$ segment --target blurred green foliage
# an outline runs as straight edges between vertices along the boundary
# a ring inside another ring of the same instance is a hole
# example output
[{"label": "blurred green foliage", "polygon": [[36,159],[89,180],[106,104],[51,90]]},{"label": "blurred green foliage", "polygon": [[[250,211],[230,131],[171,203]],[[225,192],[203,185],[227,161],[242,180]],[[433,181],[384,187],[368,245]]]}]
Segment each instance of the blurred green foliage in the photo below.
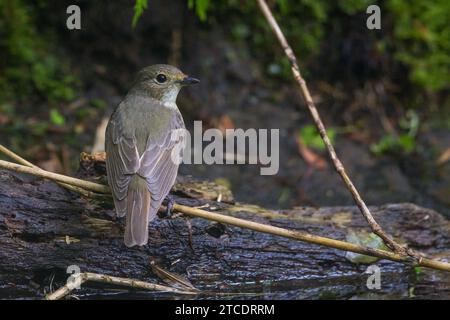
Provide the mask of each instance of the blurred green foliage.
[{"label": "blurred green foliage", "polygon": [[414,268],[414,272],[416,276],[420,276],[423,272],[423,269],[419,266],[415,266]]},{"label": "blurred green foliage", "polygon": [[[277,0],[274,9],[274,13],[294,49],[299,55],[303,64],[320,57],[320,52],[331,34],[344,40],[346,30],[344,26],[347,21],[359,21],[361,29],[365,27],[366,9],[370,4],[377,4],[381,7],[382,31],[383,36],[379,37],[379,31],[364,31],[368,42],[374,41],[374,46],[380,55],[388,50],[393,53],[394,59],[408,68],[410,81],[415,84],[427,90],[438,90],[448,88],[450,83],[450,14],[450,2],[446,0],[429,1],[425,0],[420,0],[412,2],[407,0],[389,0],[385,1],[353,0],[334,1],[322,0],[303,0],[299,1]],[[234,8],[249,16],[253,13],[253,18],[236,22],[235,30],[258,30],[268,27],[254,1],[243,2],[236,0],[222,1],[220,7],[214,2],[214,7],[226,12]],[[272,52],[273,40],[266,37],[273,37],[270,32],[263,35],[259,32],[234,32],[235,36],[244,38],[258,48],[263,47],[264,52]],[[288,61],[284,58],[277,59],[280,66],[281,75],[290,77],[290,67]]]},{"label": "blurred green foliage", "polygon": [[408,154],[416,150],[417,145],[416,140],[417,134],[419,127],[419,118],[416,112],[412,110],[408,110],[406,113],[406,116],[399,121],[399,126],[403,132],[399,135],[389,134],[383,135],[380,140],[376,143],[371,145],[371,151],[376,154],[380,155],[388,153]]},{"label": "blurred green foliage", "polygon": [[53,124],[56,125],[60,126],[65,124],[65,119],[63,115],[56,109],[51,109],[50,112],[50,119]]},{"label": "blurred green foliage", "polygon": [[416,145],[415,141],[415,137],[413,137],[407,134],[403,134],[396,136],[387,134],[382,136],[382,138],[376,143],[371,145],[371,151],[375,154],[379,155],[396,152],[399,153],[404,153],[408,154],[414,150]]},{"label": "blurred green foliage", "polygon": [[[345,33],[345,24],[355,20],[364,29],[367,5],[380,4],[382,16],[382,31],[364,31],[364,35],[376,42],[377,54],[391,53],[396,62],[407,67],[410,81],[425,90],[432,91],[448,89],[450,81],[450,2],[446,0],[388,0],[384,1],[364,0],[343,0],[335,2],[327,0],[274,0],[268,1],[294,49],[298,54],[302,65],[321,60],[321,52],[330,35],[337,38]],[[16,101],[32,96],[42,98],[50,102],[65,101],[74,99],[77,81],[68,70],[68,61],[59,54],[51,35],[38,21],[38,15],[46,10],[49,0],[39,0],[31,2],[23,0],[1,0],[0,5],[0,103],[7,101]],[[291,75],[288,61],[279,51],[279,47],[258,7],[256,1],[226,0],[222,1],[200,0],[186,0],[188,7],[195,11],[200,20],[212,25],[225,22],[230,28],[230,33],[235,40],[247,43],[257,59],[264,59],[268,66],[267,72],[273,75],[290,79]],[[141,15],[148,7],[149,0],[136,0],[132,24],[136,25]],[[312,68],[304,68],[306,75]]]},{"label": "blurred green foliage", "polygon": [[146,9],[147,9],[148,4],[148,0],[136,0],[134,8],[134,13],[132,21],[132,26],[134,27],[136,26],[138,21],[145,10]]},{"label": "blurred green foliage", "polygon": [[207,17],[207,12],[210,6],[211,2],[210,0],[188,0],[188,5],[190,9],[194,9],[197,15],[201,21],[206,21]]},{"label": "blurred green foliage", "polygon": [[74,87],[75,79],[67,70],[67,66],[60,57],[56,55],[50,37],[43,33],[35,19],[39,10],[45,10],[46,1],[40,0],[31,5],[27,1],[19,0],[1,0],[0,5],[0,103],[7,101],[19,101],[34,95],[51,102],[72,100],[75,95]]},{"label": "blurred green foliage", "polygon": [[[302,64],[319,59],[319,55],[328,35],[343,32],[345,22],[363,16],[362,24],[366,16],[365,10],[369,4],[378,4],[382,9],[382,37],[376,37],[377,31],[366,33],[368,37],[373,37],[380,54],[390,49],[395,60],[408,68],[411,82],[418,85],[424,89],[434,91],[448,88],[450,81],[450,23],[450,2],[446,0],[388,0],[384,1],[362,0],[343,0],[335,2],[327,0],[274,0],[269,2],[287,37],[301,59]],[[0,101],[17,100],[35,94],[49,101],[70,100],[74,98],[76,80],[68,70],[67,62],[57,54],[49,34],[43,31],[37,20],[38,13],[45,10],[48,0],[41,0],[30,2],[23,0],[1,0],[0,5]],[[238,41],[247,42],[254,51],[266,56],[273,63],[268,63],[268,73],[290,78],[289,62],[280,53],[273,36],[270,32],[257,32],[269,28],[259,11],[256,1],[226,0],[222,1],[200,0],[186,0],[189,8],[195,11],[200,20],[212,24],[226,20],[232,36]],[[148,8],[148,0],[136,0],[132,24],[136,25],[141,15]]]},{"label": "blurred green foliage", "polygon": [[[322,151],[325,150],[325,145],[317,129],[314,125],[310,124],[302,127],[299,134],[302,139],[302,140],[306,146]],[[336,135],[336,131],[334,128],[331,128],[327,129],[327,134],[332,144],[334,144]]]},{"label": "blurred green foliage", "polygon": [[[444,0],[431,1],[427,0],[343,0],[339,1],[319,0],[275,0],[267,2],[274,5],[274,12],[292,46],[299,54],[303,61],[318,58],[318,54],[328,34],[342,32],[345,20],[363,18],[359,20],[365,28],[366,8],[370,5],[375,4],[381,7],[383,38],[376,39],[377,32],[366,32],[368,37],[373,36],[380,54],[388,48],[393,51],[394,59],[408,67],[411,82],[427,90],[438,90],[448,88],[450,81],[450,23],[450,1]],[[226,0],[222,1],[202,0],[187,0],[189,7],[195,11],[200,20],[213,22],[225,17],[231,29],[232,35],[249,43],[259,51],[270,53],[273,49],[274,39],[270,33],[251,32],[248,30],[260,30],[268,27],[257,7],[256,1]],[[290,76],[289,64],[285,58],[276,58],[278,65],[270,64],[269,73]],[[143,3],[147,4],[147,0],[137,0],[133,25],[142,13]],[[233,12],[238,18],[228,19]]]},{"label": "blurred green foliage", "polygon": [[394,19],[394,35],[397,45],[396,58],[410,67],[410,76],[412,81],[429,89],[434,90],[449,87],[450,81],[450,2],[447,0],[437,0],[433,1],[419,0],[412,1],[400,0],[390,0],[385,2],[388,13],[392,15]]},{"label": "blurred green foliage", "polygon": [[[189,9],[194,10],[201,21],[206,21],[207,17],[207,12],[211,4],[211,0],[187,0]],[[148,0],[135,0],[134,13],[132,20],[132,26],[135,27],[141,16],[145,10],[148,6]]]}]

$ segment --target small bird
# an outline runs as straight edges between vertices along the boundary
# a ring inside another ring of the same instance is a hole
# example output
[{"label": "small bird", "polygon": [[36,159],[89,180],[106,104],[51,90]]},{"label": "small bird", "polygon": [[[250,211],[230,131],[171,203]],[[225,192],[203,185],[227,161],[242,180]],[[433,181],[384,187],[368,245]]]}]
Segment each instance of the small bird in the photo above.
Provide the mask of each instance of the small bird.
[{"label": "small bird", "polygon": [[107,177],[112,193],[117,216],[122,218],[126,213],[126,227],[124,237],[125,246],[145,245],[148,241],[148,225],[155,217],[159,208],[175,182],[178,170],[178,163],[171,158],[172,151],[181,140],[172,138],[172,131],[185,128],[182,116],[176,104],[176,97],[183,86],[199,83],[199,80],[188,76],[175,67],[169,65],[159,64],[146,67],[140,71],[131,89],[112,114],[106,129],[105,142]]}]

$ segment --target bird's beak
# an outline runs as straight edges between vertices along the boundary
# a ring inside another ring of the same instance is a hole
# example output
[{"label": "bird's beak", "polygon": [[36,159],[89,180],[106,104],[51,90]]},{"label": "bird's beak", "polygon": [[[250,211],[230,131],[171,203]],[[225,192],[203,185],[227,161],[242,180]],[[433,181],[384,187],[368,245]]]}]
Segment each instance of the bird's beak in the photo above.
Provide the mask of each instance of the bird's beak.
[{"label": "bird's beak", "polygon": [[189,76],[184,77],[182,80],[181,79],[179,83],[183,85],[189,85],[196,84],[200,82],[201,81],[197,79]]}]

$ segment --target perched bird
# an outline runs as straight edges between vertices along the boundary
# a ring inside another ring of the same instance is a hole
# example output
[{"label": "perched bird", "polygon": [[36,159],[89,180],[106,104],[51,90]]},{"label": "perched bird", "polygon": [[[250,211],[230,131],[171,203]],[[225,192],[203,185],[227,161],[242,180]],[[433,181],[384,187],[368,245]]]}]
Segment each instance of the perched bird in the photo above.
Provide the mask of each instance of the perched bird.
[{"label": "perched bird", "polygon": [[125,246],[144,245],[148,242],[148,223],[155,217],[158,210],[174,183],[178,172],[178,163],[174,162],[171,156],[173,150],[180,141],[171,137],[174,130],[185,128],[183,118],[176,104],[177,95],[183,86],[197,83],[200,81],[188,76],[175,67],[168,65],[159,64],[147,67],[140,71],[132,87],[126,96],[113,113],[107,126],[105,140],[107,179],[112,192],[117,216],[122,218],[126,213],[126,228],[124,238]]}]

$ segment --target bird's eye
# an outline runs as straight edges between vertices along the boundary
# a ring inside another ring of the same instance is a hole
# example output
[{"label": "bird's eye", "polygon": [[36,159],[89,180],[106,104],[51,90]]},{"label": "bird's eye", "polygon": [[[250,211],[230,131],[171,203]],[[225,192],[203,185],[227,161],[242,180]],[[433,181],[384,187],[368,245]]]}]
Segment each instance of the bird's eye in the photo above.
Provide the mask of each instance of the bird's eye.
[{"label": "bird's eye", "polygon": [[158,74],[156,77],[157,82],[159,83],[163,83],[167,81],[167,77],[163,74]]}]

